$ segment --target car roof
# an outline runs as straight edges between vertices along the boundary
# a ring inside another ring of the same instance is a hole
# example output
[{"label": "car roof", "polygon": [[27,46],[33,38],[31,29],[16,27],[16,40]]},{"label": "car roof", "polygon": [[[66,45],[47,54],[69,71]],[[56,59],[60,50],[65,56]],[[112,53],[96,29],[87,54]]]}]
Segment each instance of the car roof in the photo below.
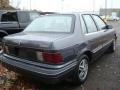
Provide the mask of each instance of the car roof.
[{"label": "car roof", "polygon": [[[86,12],[58,12],[53,14],[54,15],[58,15],[67,14],[80,15],[84,14],[95,15],[99,15],[97,14]],[[48,13],[48,15],[49,15],[49,14]]]},{"label": "car roof", "polygon": [[[61,14],[72,14],[77,15],[86,14],[90,14],[91,15],[95,13],[87,12],[56,12],[52,13],[48,12],[51,14],[56,14],[54,15],[58,14],[56,15]],[[31,10],[32,11],[28,10],[0,10],[0,14],[1,13],[14,12],[38,12],[39,14],[39,11]],[[94,14],[97,15],[99,14]],[[40,11],[40,13],[41,13],[41,12]],[[49,15],[49,14],[48,13],[48,15]]]}]

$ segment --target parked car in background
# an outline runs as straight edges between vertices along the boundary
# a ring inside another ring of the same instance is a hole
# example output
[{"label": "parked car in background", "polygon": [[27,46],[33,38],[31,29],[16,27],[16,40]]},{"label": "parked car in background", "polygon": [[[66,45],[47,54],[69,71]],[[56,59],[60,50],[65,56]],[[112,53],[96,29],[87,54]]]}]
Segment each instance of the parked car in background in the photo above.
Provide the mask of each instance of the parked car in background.
[{"label": "parked car in background", "polygon": [[116,16],[112,16],[108,17],[108,20],[112,21],[116,21],[120,20],[120,18]]},{"label": "parked car in background", "polygon": [[7,11],[4,10],[0,11],[0,39],[4,38],[2,37],[8,34],[12,34],[20,32],[24,30],[26,26],[28,26],[31,22],[32,21],[40,16],[40,14],[36,11],[21,11],[17,10],[19,11],[14,10],[12,11]]},{"label": "parked car in background", "polygon": [[26,76],[28,77],[32,77],[32,79],[35,79],[40,80],[47,83],[55,83],[59,81],[64,79],[69,78],[76,84],[80,84],[84,83],[88,75],[89,68],[89,64],[94,61],[98,59],[105,51],[109,49],[110,53],[115,51],[116,41],[116,35],[115,31],[112,26],[106,24],[98,15],[92,14],[86,14],[72,13],[70,14],[60,14],[46,15],[39,18],[33,21],[23,32],[12,35],[11,35],[4,37],[3,42],[3,52],[1,53],[0,60],[5,67],[11,70]]},{"label": "parked car in background", "polygon": [[104,15],[99,17],[101,17],[101,19],[103,19],[106,24],[109,17],[109,15],[104,16],[106,15]]},{"label": "parked car in background", "polygon": [[103,20],[114,21],[116,21],[120,20],[120,18],[116,16],[111,16],[107,15],[105,16],[100,16]]}]

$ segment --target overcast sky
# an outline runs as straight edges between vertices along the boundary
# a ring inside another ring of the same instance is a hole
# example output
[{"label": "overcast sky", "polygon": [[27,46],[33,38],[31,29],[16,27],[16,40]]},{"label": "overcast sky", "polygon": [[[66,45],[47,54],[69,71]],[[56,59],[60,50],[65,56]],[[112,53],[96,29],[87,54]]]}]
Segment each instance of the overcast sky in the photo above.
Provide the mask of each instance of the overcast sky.
[{"label": "overcast sky", "polygon": [[[104,8],[105,6],[105,0],[31,0],[31,6],[30,4],[30,0],[10,0],[11,5],[13,5],[15,7],[23,9],[30,9],[30,5],[32,10],[33,9],[44,11],[54,11],[58,12],[63,11],[73,12],[78,11],[91,11],[96,10],[94,11],[99,11],[100,8]],[[107,7],[110,8],[120,8],[120,0],[107,0]]]}]

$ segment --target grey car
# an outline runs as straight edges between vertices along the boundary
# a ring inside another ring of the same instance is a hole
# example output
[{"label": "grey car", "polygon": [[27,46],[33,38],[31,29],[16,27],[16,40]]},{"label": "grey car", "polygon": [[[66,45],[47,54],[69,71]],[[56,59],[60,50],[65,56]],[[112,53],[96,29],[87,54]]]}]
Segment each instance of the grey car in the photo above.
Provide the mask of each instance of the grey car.
[{"label": "grey car", "polygon": [[72,80],[75,84],[82,84],[86,79],[88,74],[89,66],[90,63],[98,59],[105,51],[109,49],[109,52],[113,52],[115,51],[116,39],[116,35],[115,31],[112,26],[106,24],[98,15],[92,14],[73,13],[67,14],[58,14],[48,15],[42,16],[31,23],[23,32],[12,35],[11,35],[4,37],[3,42],[3,51],[1,51],[0,61],[4,64],[3,65],[9,69],[26,76],[32,78],[45,82],[54,83],[68,78]]}]

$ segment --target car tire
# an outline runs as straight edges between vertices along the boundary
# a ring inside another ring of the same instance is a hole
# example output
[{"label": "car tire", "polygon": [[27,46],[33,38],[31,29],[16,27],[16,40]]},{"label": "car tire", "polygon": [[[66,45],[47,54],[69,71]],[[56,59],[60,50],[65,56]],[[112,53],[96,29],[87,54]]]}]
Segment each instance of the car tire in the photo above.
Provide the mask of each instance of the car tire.
[{"label": "car tire", "polygon": [[2,42],[2,38],[0,36],[0,42]]},{"label": "car tire", "polygon": [[0,36],[0,51],[2,48],[2,38]]},{"label": "car tire", "polygon": [[79,57],[77,66],[76,67],[75,72],[72,74],[74,74],[72,78],[74,78],[72,80],[73,84],[78,85],[79,85],[83,84],[86,80],[88,75],[89,67],[89,62],[88,64],[89,59],[87,55],[83,55]]},{"label": "car tire", "polygon": [[110,48],[109,49],[110,54],[111,53],[115,52],[116,48],[116,41],[115,38],[111,44]]}]

